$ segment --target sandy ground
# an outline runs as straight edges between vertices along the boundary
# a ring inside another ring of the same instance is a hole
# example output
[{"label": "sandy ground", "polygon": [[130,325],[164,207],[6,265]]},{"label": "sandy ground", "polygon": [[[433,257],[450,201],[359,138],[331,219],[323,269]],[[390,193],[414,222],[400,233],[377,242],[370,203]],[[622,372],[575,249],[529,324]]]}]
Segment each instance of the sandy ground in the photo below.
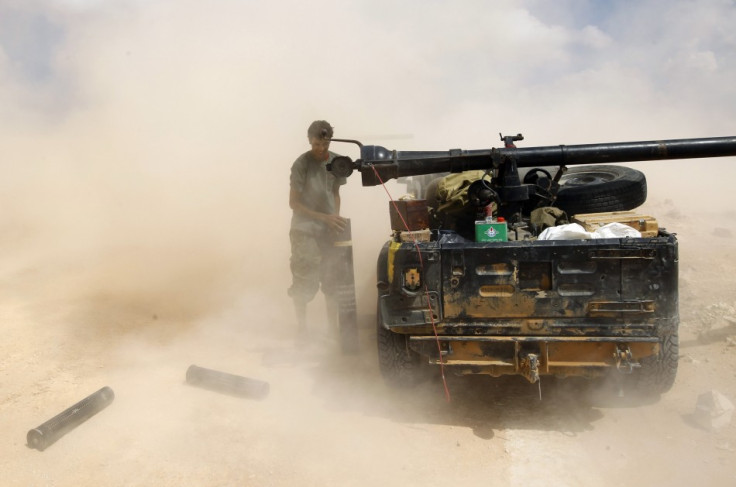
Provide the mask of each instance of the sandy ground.
[{"label": "sandy ground", "polygon": [[[11,224],[5,229],[0,250],[0,467],[3,485],[43,486],[226,485],[289,486],[360,485],[559,485],[563,486],[666,485],[736,486],[736,421],[720,430],[706,431],[691,421],[698,395],[714,389],[736,402],[736,313],[734,307],[736,260],[736,213],[712,213],[705,222],[665,201],[644,208],[678,235],[681,245],[681,359],[674,389],[649,403],[616,396],[614,388],[543,379],[540,390],[521,379],[470,378],[450,380],[451,401],[446,403],[439,379],[410,391],[388,391],[377,372],[372,315],[360,313],[361,350],[358,356],[343,357],[314,313],[315,338],[308,348],[299,351],[293,345],[289,302],[266,286],[231,293],[230,298],[194,307],[191,297],[210,285],[206,275],[198,276],[195,284],[143,299],[128,287],[120,291],[88,277],[96,266],[106,265],[113,276],[116,267],[89,256],[46,253],[40,259],[28,236]],[[116,397],[111,405],[41,453],[26,446],[26,432],[104,385],[114,389]],[[263,401],[233,397],[189,386],[183,380],[191,363],[267,381],[271,392]],[[118,264],[125,266],[123,249]]]}]

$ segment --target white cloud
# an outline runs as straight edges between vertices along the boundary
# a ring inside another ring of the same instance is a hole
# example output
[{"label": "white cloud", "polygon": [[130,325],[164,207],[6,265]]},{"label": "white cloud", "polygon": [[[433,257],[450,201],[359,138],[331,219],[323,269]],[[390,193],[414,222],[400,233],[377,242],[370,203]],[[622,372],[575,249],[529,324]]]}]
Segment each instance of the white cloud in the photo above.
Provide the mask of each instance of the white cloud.
[{"label": "white cloud", "polygon": [[718,71],[718,62],[715,53],[711,51],[692,51],[688,52],[681,52],[676,57],[668,59],[665,65],[665,69],[678,71],[683,70],[691,70],[713,72]]},{"label": "white cloud", "polygon": [[602,31],[597,26],[587,25],[580,31],[580,35],[579,37],[582,44],[595,49],[600,49],[608,47],[613,43],[613,39]]}]

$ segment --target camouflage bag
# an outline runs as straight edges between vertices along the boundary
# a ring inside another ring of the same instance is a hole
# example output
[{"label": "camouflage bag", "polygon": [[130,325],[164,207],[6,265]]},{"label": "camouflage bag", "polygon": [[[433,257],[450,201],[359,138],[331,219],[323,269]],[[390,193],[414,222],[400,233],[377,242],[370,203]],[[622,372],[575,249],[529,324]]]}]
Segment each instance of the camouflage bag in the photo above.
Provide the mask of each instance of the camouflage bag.
[{"label": "camouflage bag", "polygon": [[475,170],[451,174],[441,179],[438,185],[437,192],[437,198],[438,202],[437,213],[454,214],[468,211],[468,188],[474,182],[481,179],[486,172],[482,170]]}]

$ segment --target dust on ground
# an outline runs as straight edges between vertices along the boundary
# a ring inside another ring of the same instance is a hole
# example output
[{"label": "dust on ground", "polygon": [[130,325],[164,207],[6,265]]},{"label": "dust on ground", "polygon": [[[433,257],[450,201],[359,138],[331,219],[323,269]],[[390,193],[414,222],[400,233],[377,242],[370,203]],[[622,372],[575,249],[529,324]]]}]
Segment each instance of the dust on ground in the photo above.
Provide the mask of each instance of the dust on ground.
[{"label": "dust on ground", "polygon": [[[313,341],[304,349],[295,348],[290,304],[279,287],[267,282],[255,285],[243,275],[228,282],[229,292],[209,297],[207,289],[216,283],[205,266],[166,289],[136,294],[130,285],[120,286],[85,278],[91,266],[108,265],[110,278],[125,272],[125,252],[97,261],[89,256],[37,258],[22,231],[9,227],[0,246],[0,317],[3,333],[0,349],[0,459],[4,485],[48,486],[221,485],[287,486],[296,485],[519,485],[610,486],[623,484],[728,486],[736,484],[736,422],[716,431],[706,431],[691,421],[698,395],[713,389],[736,401],[735,244],[736,213],[714,211],[706,217],[662,199],[642,208],[680,238],[681,359],[674,389],[651,402],[618,396],[614,385],[542,378],[540,402],[538,387],[518,378],[450,378],[451,402],[446,402],[439,378],[409,391],[390,390],[382,383],[376,362],[374,317],[364,304],[360,316],[361,353],[344,357],[323,322],[319,301],[312,306]],[[106,384],[116,392],[111,405],[41,453],[26,446],[26,432]],[[263,401],[233,397],[186,385],[185,374],[191,363],[269,382],[271,392]],[[361,290],[374,276],[358,274]],[[359,299],[375,299],[368,290]]]}]

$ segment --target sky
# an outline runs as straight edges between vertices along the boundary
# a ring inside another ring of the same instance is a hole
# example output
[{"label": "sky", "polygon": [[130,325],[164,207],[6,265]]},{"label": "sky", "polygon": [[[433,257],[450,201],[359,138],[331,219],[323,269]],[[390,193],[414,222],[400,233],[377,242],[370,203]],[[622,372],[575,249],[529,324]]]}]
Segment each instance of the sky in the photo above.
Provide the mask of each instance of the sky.
[{"label": "sky", "polygon": [[[499,146],[498,133],[524,133],[526,146],[736,135],[736,3],[732,0],[554,1],[391,1],[135,0],[0,0],[0,230],[11,247],[37,250],[33,257],[87,262],[86,271],[99,286],[133,291],[145,280],[153,290],[192,278],[202,281],[201,287],[242,287],[246,275],[257,293],[288,287],[288,175],[291,162],[307,149],[306,128],[313,119],[329,120],[336,135],[401,150],[481,149]],[[727,205],[736,159],[717,161],[645,163],[651,200],[667,198],[684,207],[718,208]],[[363,188],[354,176],[343,191],[343,215],[352,217],[359,280],[372,281],[376,250],[388,235],[388,197],[382,188]],[[113,263],[133,270],[113,286],[109,282]],[[332,150],[356,157],[354,148],[333,144]],[[401,185],[389,185],[389,192],[401,195]]]}]

